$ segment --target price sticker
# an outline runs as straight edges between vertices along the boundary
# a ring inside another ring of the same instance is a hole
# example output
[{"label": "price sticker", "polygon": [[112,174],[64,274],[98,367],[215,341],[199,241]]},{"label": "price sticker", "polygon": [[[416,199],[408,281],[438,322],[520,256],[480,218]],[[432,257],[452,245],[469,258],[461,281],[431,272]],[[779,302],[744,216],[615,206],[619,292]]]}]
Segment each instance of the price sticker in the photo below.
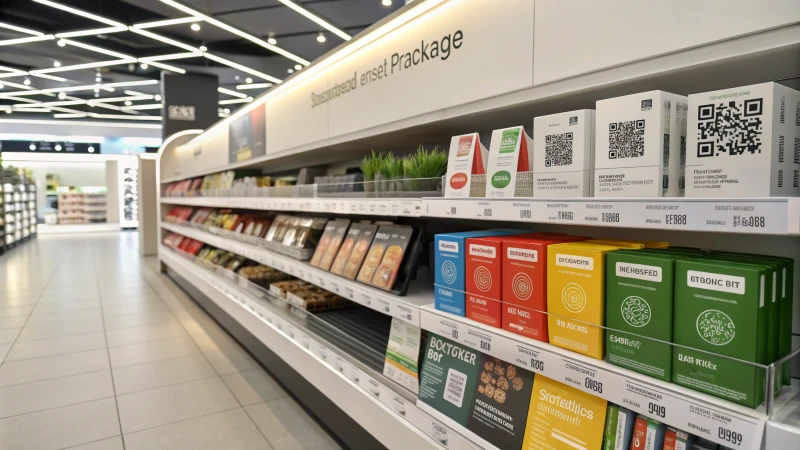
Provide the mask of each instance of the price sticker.
[{"label": "price sticker", "polygon": [[323,361],[327,361],[329,351],[325,345],[317,343],[317,354]]},{"label": "price sticker", "polygon": [[330,290],[338,294],[340,291],[339,282],[334,279],[330,279],[328,285],[329,283],[329,290]]},{"label": "price sticker", "polygon": [[336,355],[335,354],[333,364],[334,362],[334,368],[341,373],[344,373],[344,361],[340,356]]},{"label": "price sticker", "polygon": [[317,286],[321,287],[322,288],[326,288],[326,281],[324,277],[320,275],[316,275],[315,277]]},{"label": "price sticker", "polygon": [[446,427],[440,423],[436,421],[432,421],[431,436],[435,441],[446,448],[448,447],[449,440],[449,436],[448,431]]},{"label": "price sticker", "polygon": [[368,391],[376,398],[380,398],[380,385],[377,381],[370,377],[368,377],[367,380]]},{"label": "price sticker", "polygon": [[342,295],[346,298],[351,300],[355,300],[356,298],[353,287],[348,285],[345,285],[343,290],[343,294]]},{"label": "price sticker", "polygon": [[364,304],[366,306],[372,306],[373,300],[373,299],[372,295],[366,292],[363,291],[359,293],[360,303]]},{"label": "price sticker", "polygon": [[390,314],[390,304],[388,300],[384,299],[377,297],[379,298],[375,298],[375,303],[374,303],[376,310],[380,311],[386,314]]},{"label": "price sticker", "polygon": [[307,335],[302,333],[300,341],[302,346],[307,349],[311,348],[310,347],[310,337]]},{"label": "price sticker", "polygon": [[608,374],[604,371],[600,371],[589,365],[573,360],[565,358],[561,358],[560,367],[556,367],[554,373],[561,376],[556,379],[574,387],[604,398],[608,398],[607,391],[612,384],[608,378]]},{"label": "price sticker", "polygon": [[406,416],[407,410],[406,400],[396,394],[392,393],[388,395],[390,400],[389,406],[398,414],[402,416]]}]

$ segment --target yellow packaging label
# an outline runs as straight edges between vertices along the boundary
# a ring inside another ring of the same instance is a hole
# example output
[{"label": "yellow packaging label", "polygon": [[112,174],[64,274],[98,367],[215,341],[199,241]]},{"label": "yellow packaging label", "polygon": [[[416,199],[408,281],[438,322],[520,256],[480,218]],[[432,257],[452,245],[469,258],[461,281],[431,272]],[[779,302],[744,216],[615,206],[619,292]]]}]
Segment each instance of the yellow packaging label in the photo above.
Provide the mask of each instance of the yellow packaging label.
[{"label": "yellow packaging label", "polygon": [[534,379],[533,390],[527,418],[525,435],[522,450],[550,450],[601,449],[607,404],[605,400],[537,374]]},{"label": "yellow packaging label", "polygon": [[549,339],[551,344],[577,352],[598,359],[604,359],[604,330],[594,325],[604,325],[605,298],[605,253],[620,248],[616,246],[580,242],[550,245],[548,249],[547,284],[548,323]]},{"label": "yellow packaging label", "polygon": [[629,249],[654,248],[664,248],[669,246],[669,243],[665,242],[653,241],[617,240],[605,240],[594,239],[590,240],[584,241],[581,242],[603,245],[612,246]]}]

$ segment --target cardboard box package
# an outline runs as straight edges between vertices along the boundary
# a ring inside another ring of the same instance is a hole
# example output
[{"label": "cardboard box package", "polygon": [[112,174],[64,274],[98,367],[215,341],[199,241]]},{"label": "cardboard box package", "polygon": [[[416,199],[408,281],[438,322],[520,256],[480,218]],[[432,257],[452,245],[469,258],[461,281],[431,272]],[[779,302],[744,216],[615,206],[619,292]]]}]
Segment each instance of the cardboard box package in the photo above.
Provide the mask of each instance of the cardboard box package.
[{"label": "cardboard box package", "polygon": [[435,285],[434,296],[436,309],[461,316],[465,316],[466,312],[465,298],[466,294],[466,269],[465,264],[467,252],[466,238],[500,235],[508,235],[521,233],[521,230],[498,229],[496,230],[485,230],[455,233],[437,234],[434,239]]},{"label": "cardboard box package", "polygon": [[768,315],[766,300],[771,297],[772,286],[770,268],[765,265],[700,258],[677,260],[675,272],[674,321],[673,341],[680,346],[673,349],[673,382],[693,389],[753,408],[758,407],[764,400],[766,370],[762,368],[726,357],[767,365]]},{"label": "cardboard box package", "polygon": [[466,317],[488,325],[501,327],[502,295],[502,251],[503,236],[489,236],[488,237],[470,238],[466,240],[467,250],[465,266],[466,270]]},{"label": "cardboard box package", "polygon": [[793,151],[795,139],[800,137],[800,126],[795,119],[795,112],[800,102],[800,92],[773,82],[689,95],[687,173],[686,197],[749,197],[800,196],[800,160]]},{"label": "cardboard box package", "polygon": [[662,450],[667,426],[653,419],[638,414],[635,422],[633,434],[631,442],[630,450]]},{"label": "cardboard box package", "polygon": [[651,91],[597,101],[595,117],[594,197],[676,197],[680,195],[681,163],[681,132],[685,137],[685,127],[681,126],[678,110],[682,110],[688,102],[686,97],[661,91]]},{"label": "cardboard box package", "polygon": [[488,157],[488,151],[480,142],[478,132],[464,135],[451,137],[444,196],[455,198],[484,197],[486,193],[486,164]]},{"label": "cardboard box package", "polygon": [[636,418],[636,414],[629,410],[623,407],[609,403],[607,409],[603,440],[602,450],[629,450]]},{"label": "cardboard box package", "polygon": [[534,197],[553,198],[576,197],[591,197],[593,188],[592,170],[594,165],[594,143],[595,111],[585,109],[534,118],[533,147]]},{"label": "cardboard box package", "polygon": [[604,326],[605,304],[605,254],[620,247],[582,242],[553,244],[548,249],[547,285],[548,330],[550,343],[597,359],[604,359],[604,330],[598,326]]},{"label": "cardboard box package", "polygon": [[533,143],[522,126],[517,126],[493,131],[491,140],[487,170],[488,183],[486,189],[486,197],[494,198],[533,197]]}]

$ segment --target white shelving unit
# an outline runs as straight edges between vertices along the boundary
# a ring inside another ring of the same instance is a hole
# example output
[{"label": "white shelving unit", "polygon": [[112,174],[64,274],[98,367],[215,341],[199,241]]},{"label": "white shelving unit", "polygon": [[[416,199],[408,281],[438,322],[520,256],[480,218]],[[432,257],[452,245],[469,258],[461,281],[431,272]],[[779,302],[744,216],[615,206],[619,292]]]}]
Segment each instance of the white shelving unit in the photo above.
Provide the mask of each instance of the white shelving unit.
[{"label": "white shelving unit", "polygon": [[271,211],[289,211],[363,215],[393,216],[420,217],[424,208],[422,199],[416,198],[291,198],[269,197],[162,197],[161,202],[165,204],[227,208],[238,208]]}]

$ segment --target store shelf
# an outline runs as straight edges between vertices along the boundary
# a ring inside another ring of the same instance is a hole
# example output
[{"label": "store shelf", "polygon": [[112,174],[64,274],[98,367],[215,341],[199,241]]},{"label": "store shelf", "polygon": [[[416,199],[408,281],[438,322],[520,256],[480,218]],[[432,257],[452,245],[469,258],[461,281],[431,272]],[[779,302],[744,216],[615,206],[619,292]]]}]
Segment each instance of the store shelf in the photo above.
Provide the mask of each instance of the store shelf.
[{"label": "store shelf", "polygon": [[179,205],[260,210],[283,211],[318,212],[341,214],[376,215],[389,216],[406,216],[417,217],[421,215],[422,209],[422,200],[418,198],[290,198],[268,197],[161,197],[161,203]]},{"label": "store shelf", "polygon": [[612,199],[602,198],[556,199],[521,198],[503,199],[470,198],[466,199],[440,198],[424,198],[423,203],[423,216],[445,218],[599,226],[652,229],[784,235],[800,235],[800,198],[707,199],[671,198]]},{"label": "store shelf", "polygon": [[370,287],[358,282],[346,279],[316,268],[308,264],[263,248],[189,227],[162,222],[162,228],[225,250],[229,251],[290,274],[296,277],[338,294],[361,305],[418,326],[420,325],[420,307],[433,303],[433,293],[431,285],[424,286],[420,283],[413,284],[407,296],[398,296]]},{"label": "store shelf", "polygon": [[421,411],[406,395],[399,394],[373,374],[368,373],[338,354],[323,341],[279,315],[266,303],[235,283],[200,266],[178,255],[162,245],[159,252],[160,260],[201,291],[294,369],[301,374],[317,389],[385,445],[395,448],[467,450],[478,448],[442,423]]},{"label": "store shelf", "polygon": [[539,374],[626,407],[638,413],[655,418],[669,425],[724,445],[732,445],[718,436],[726,430],[742,433],[742,442],[735,448],[756,450],[761,448],[767,416],[763,411],[748,408],[634,372],[545,343],[527,338],[462,317],[435,310],[433,306],[421,307],[421,327],[426,330],[444,336],[470,348],[518,365]]}]

